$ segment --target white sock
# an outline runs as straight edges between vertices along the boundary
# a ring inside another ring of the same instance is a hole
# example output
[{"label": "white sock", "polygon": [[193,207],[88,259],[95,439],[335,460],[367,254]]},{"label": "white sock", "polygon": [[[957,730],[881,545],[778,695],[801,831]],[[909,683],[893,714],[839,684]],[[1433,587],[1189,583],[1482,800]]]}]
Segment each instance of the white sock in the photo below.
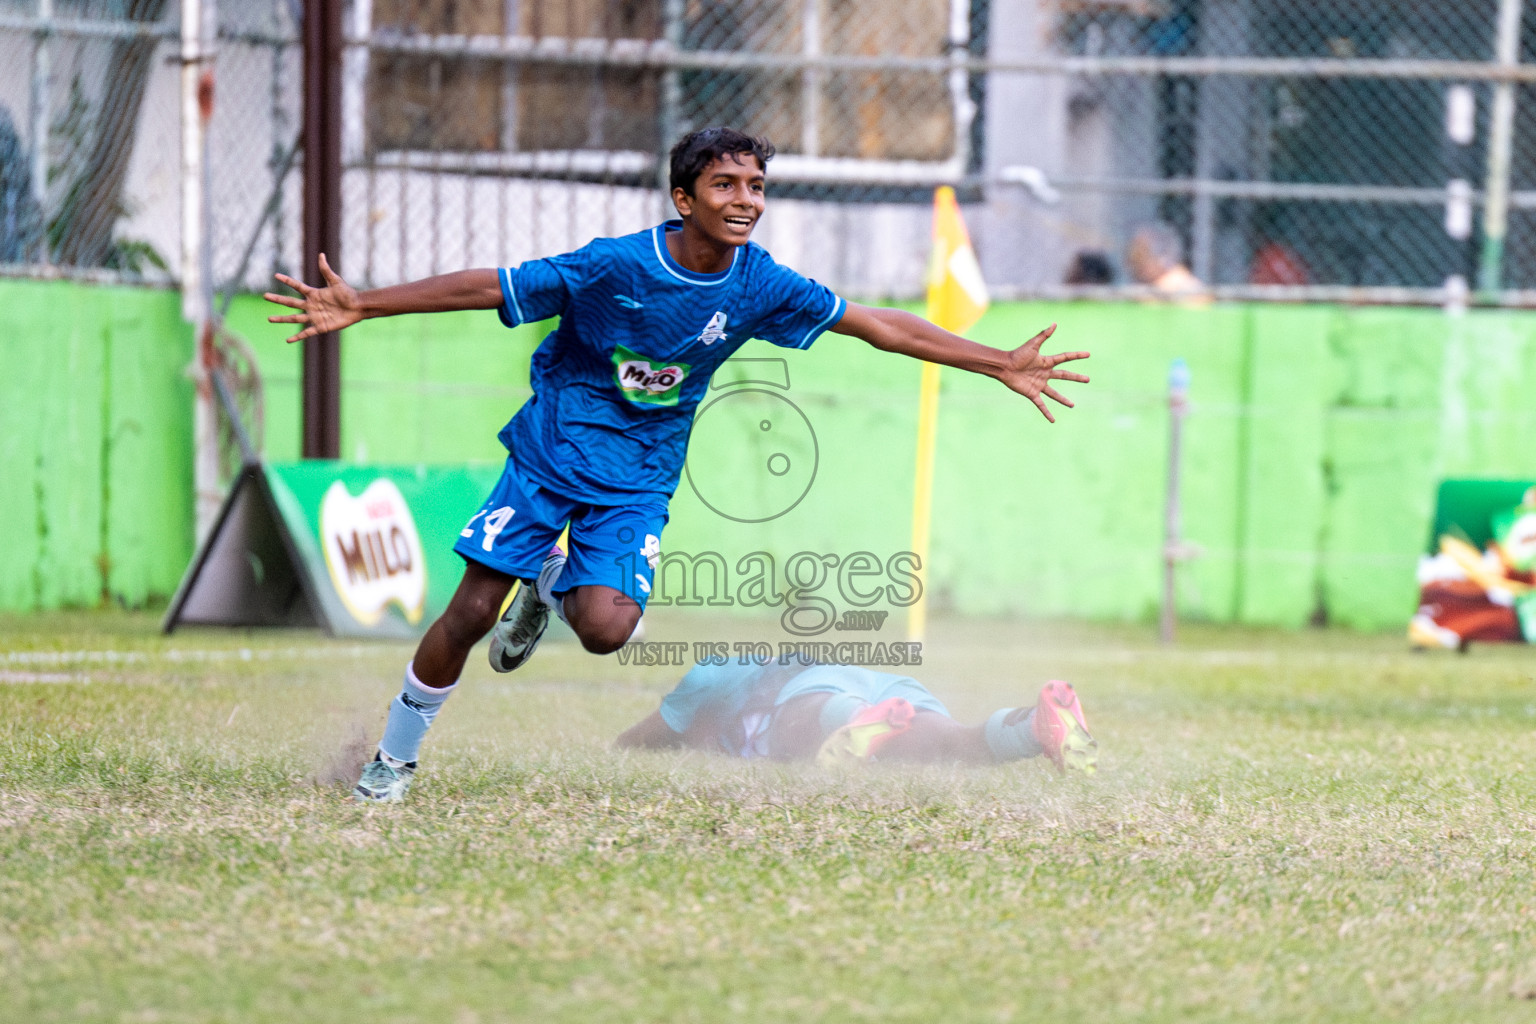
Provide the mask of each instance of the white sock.
[{"label": "white sock", "polygon": [[1004,708],[993,713],[985,723],[985,742],[992,753],[1000,761],[1009,761],[1038,756],[1044,751],[1033,732],[1034,709],[1012,725],[1005,724],[1007,718],[1016,709]]},{"label": "white sock", "polygon": [[391,702],[384,732],[379,745],[380,755],[395,767],[417,761],[421,743],[442,706],[457,686],[456,682],[446,687],[438,688],[427,686],[414,674],[414,663],[409,663],[406,668],[401,693]]}]

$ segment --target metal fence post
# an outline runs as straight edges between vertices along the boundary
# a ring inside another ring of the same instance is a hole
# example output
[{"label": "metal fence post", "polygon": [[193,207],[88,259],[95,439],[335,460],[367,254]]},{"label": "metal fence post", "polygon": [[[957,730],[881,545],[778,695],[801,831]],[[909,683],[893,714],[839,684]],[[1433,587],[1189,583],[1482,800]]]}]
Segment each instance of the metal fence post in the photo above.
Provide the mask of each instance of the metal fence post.
[{"label": "metal fence post", "polygon": [[[1502,283],[1502,269],[1510,196],[1510,181],[1515,113],[1515,82],[1499,81],[1494,87],[1485,193],[1484,236],[1479,278],[1480,290],[1490,293],[1498,291]],[[1496,62],[1500,67],[1511,68],[1519,64],[1523,0],[1500,0],[1496,44]]]},{"label": "metal fence post", "polygon": [[[306,281],[323,284],[317,258],[324,252],[334,268],[340,271],[341,161],[341,61],[342,55],[341,0],[310,0],[305,4],[303,26],[304,58],[304,232]],[[338,458],[340,451],[340,333],[332,332],[304,341],[302,451],[303,458]]]},{"label": "metal fence post", "polygon": [[31,189],[43,219],[38,255],[44,265],[53,261],[46,230],[49,167],[48,160],[52,63],[51,24],[54,14],[53,0],[38,0],[37,10],[38,26],[34,35],[31,93],[31,165],[30,169]]},{"label": "metal fence post", "polygon": [[206,223],[203,191],[206,181],[203,165],[207,153],[203,137],[207,126],[201,115],[198,92],[198,83],[204,57],[203,0],[180,0],[181,247],[180,268],[183,318],[199,325],[208,314],[203,302],[205,288],[201,279],[204,267],[202,256]]},{"label": "metal fence post", "polygon": [[[1203,78],[1198,89],[1194,146],[1195,178],[1202,181],[1217,181],[1231,176],[1236,168],[1242,167],[1251,148],[1250,140],[1243,132],[1233,131],[1233,124],[1243,125],[1252,114],[1251,85],[1244,80]],[[1252,16],[1250,0],[1226,0],[1206,4],[1201,33],[1202,46],[1208,56],[1246,55],[1251,48]],[[1212,283],[1222,278],[1223,264],[1220,256],[1219,197],[1203,188],[1192,194],[1189,258],[1192,271],[1202,282]]]},{"label": "metal fence post", "polygon": [[971,37],[969,0],[951,0],[947,38],[950,68],[947,78],[952,110],[954,137],[953,162],[955,175],[963,174],[970,165],[971,128],[977,112],[969,92],[969,75],[964,65],[970,57],[969,48]]},{"label": "metal fence post", "polygon": [[[681,133],[681,82],[679,68],[669,65],[662,73],[659,119],[659,139],[656,171],[658,183],[662,190],[669,194],[670,170],[668,156],[671,148]],[[663,0],[663,37],[670,52],[676,54],[682,50],[686,0]],[[664,202],[663,209],[670,216],[670,203]]]},{"label": "metal fence post", "polygon": [[372,32],[373,0],[353,0],[350,37],[354,41],[345,46],[343,53],[342,92],[341,102],[342,160],[349,164],[361,162],[366,148],[366,90],[370,57],[367,41]]},{"label": "metal fence post", "polygon": [[1169,446],[1165,514],[1165,533],[1163,549],[1163,579],[1160,621],[1160,639],[1164,644],[1174,641],[1176,621],[1176,571],[1178,563],[1188,557],[1181,538],[1181,495],[1180,491],[1183,423],[1188,413],[1189,367],[1183,358],[1176,358],[1171,365],[1168,379],[1169,427]]},{"label": "metal fence post", "polygon": [[[801,113],[802,117],[801,136],[801,149],[804,156],[817,156],[820,151],[819,133],[821,120],[821,75],[814,67],[807,67],[801,74]],[[822,33],[820,13],[821,0],[802,0],[801,34],[802,38],[801,53],[808,58],[815,58],[821,54],[821,37]]]},{"label": "metal fence post", "polygon": [[218,422],[212,378],[215,365],[212,331],[212,252],[208,201],[210,181],[208,136],[212,107],[212,79],[203,80],[208,71],[214,18],[211,0],[182,0],[180,7],[181,193],[181,284],[183,317],[195,326],[194,354],[193,467],[195,540],[200,545],[213,526],[224,498],[220,484]]}]

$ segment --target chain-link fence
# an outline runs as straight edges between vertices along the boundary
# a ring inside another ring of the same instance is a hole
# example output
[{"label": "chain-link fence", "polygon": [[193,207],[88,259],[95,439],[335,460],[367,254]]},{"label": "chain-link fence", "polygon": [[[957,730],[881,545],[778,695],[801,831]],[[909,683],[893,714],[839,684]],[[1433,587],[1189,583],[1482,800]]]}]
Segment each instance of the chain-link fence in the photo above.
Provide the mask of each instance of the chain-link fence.
[{"label": "chain-link fence", "polygon": [[[1536,193],[1515,192],[1536,168],[1529,97],[1516,94],[1517,63],[1536,45],[1536,18],[1522,17],[1519,0],[1418,0],[1169,0],[1163,3],[1077,3],[1061,0],[1048,24],[1047,47],[1079,70],[1058,80],[1065,115],[1059,157],[1045,167],[1060,194],[1059,224],[1098,234],[1085,244],[1117,254],[1145,223],[1165,224],[1196,278],[1241,294],[1243,286],[1367,288],[1388,299],[1396,289],[1526,288],[1536,282],[1528,210]],[[1116,271],[1146,281],[1156,272],[1139,266],[1134,246]]]},{"label": "chain-link fence", "polygon": [[[1271,297],[1440,301],[1466,290],[1526,304],[1536,278],[1536,5],[1514,0],[487,0],[353,0],[344,10],[341,268],[358,285],[379,285],[466,266],[512,263],[647,226],[671,211],[662,183],[664,149],[686,129],[727,122],[775,141],[768,212],[756,237],[779,258],[851,295],[911,297],[922,293],[932,187],[956,185],[993,291],[1016,295],[1146,289]],[[194,171],[207,186],[208,273],[218,287],[262,288],[274,270],[301,267],[301,0],[250,0],[201,9],[217,23],[211,58],[179,41],[179,0],[0,0],[0,234],[0,262],[14,270],[180,277],[183,184]],[[206,171],[182,159],[182,60],[204,58],[216,76]]]},{"label": "chain-link fence", "polygon": [[62,267],[77,273],[169,278],[178,263],[179,232],[174,210],[168,223],[155,223],[159,204],[178,196],[178,111],[173,92],[166,103],[156,87],[164,60],[176,52],[164,18],[174,14],[175,0],[3,0],[0,4],[0,265],[25,272]]}]

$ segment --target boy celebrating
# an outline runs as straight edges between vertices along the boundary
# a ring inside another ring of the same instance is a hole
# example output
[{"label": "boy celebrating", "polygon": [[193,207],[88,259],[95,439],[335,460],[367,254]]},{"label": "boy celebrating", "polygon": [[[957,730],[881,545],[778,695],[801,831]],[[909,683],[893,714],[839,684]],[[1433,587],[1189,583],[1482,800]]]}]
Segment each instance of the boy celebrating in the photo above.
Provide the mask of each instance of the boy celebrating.
[{"label": "boy celebrating", "polygon": [[[1088,353],[1040,354],[1053,325],[1010,353],[965,340],[904,311],[855,305],[777,263],[749,238],[764,209],[765,171],[773,146],[728,128],[710,128],[689,134],[670,151],[670,185],[679,219],[623,238],[597,239],[575,252],[497,270],[468,270],[358,293],[320,260],[326,286],[317,288],[278,274],[300,298],[267,293],[267,299],[300,312],[268,319],[303,326],[289,342],[345,328],[371,316],[494,308],[508,327],[559,316],[561,322],[533,354],[530,377],[533,395],[498,435],[510,453],[503,475],[485,504],[466,526],[454,548],[466,561],[466,572],[445,613],[429,627],[407,669],[374,760],[366,766],[354,793],[360,801],[398,801],[409,787],[423,735],[457,683],[471,646],[494,628],[490,660],[497,671],[512,671],[531,657],[552,610],[570,625],[588,652],[609,654],[628,640],[644,609],[695,411],[712,373],[750,337],[801,350],[827,330],[862,339],[877,348],[991,376],[1031,401],[1053,422],[1045,398],[1072,406],[1052,385],[1057,379],[1087,383],[1088,377],[1059,367]],[[516,579],[524,582],[499,623],[497,613]],[[569,556],[552,545],[569,523]]]}]

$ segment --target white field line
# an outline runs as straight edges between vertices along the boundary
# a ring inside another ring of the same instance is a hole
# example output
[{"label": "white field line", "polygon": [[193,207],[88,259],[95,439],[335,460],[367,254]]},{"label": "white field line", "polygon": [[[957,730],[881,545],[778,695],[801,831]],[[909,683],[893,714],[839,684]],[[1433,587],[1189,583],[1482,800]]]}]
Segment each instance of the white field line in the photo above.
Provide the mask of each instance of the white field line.
[{"label": "white field line", "polygon": [[[1038,649],[1028,652],[1031,659],[1087,664],[1133,665],[1147,663],[1190,663],[1219,667],[1269,667],[1283,665],[1321,665],[1345,662],[1375,662],[1394,656],[1392,651],[1290,651],[1282,652],[1258,650],[1181,650],[1175,649],[1119,650],[1101,650]],[[1405,643],[1402,653],[1408,653]]]},{"label": "white field line", "polygon": [[0,684],[29,684],[70,683],[89,682],[89,677],[83,674],[51,673],[44,673],[0,670]]},{"label": "white field line", "polygon": [[[291,647],[268,649],[173,649],[155,652],[99,650],[6,652],[0,655],[0,665],[64,667],[90,665],[113,666],[151,666],[165,664],[211,664],[241,662],[267,662],[277,660],[298,660],[317,661],[358,660],[371,653],[380,654],[383,648],[351,644],[345,647]],[[0,667],[0,684],[87,684],[93,682],[92,676],[83,672],[72,673],[16,670]]]},{"label": "white field line", "polygon": [[[54,667],[102,665],[206,664],[292,660],[311,661],[351,661],[390,653],[383,644],[340,646],[291,646],[279,648],[175,649],[154,652],[101,650],[49,651],[20,651],[0,653],[0,666],[42,666]],[[1030,658],[1085,665],[1194,664],[1221,667],[1273,667],[1283,665],[1321,665],[1345,662],[1377,662],[1391,653],[1383,651],[1302,651],[1139,649],[1044,649],[1029,651]],[[8,671],[0,667],[0,683],[57,682],[87,682],[88,676],[41,672]]]},{"label": "white field line", "polygon": [[282,660],[358,660],[370,654],[386,653],[386,649],[380,646],[351,645],[344,647],[291,647],[267,649],[173,649],[155,652],[99,650],[55,651],[25,651],[0,653],[0,664],[25,665],[127,664],[244,662]]},{"label": "white field line", "polygon": [[[97,650],[93,651],[27,651],[0,653],[0,664],[29,665],[207,663],[289,660],[360,660],[372,654],[388,653],[384,645],[352,645],[344,647],[290,647],[266,649],[174,649],[158,652]],[[1355,660],[1374,661],[1393,652],[1379,651],[1267,651],[1263,650],[1095,649],[1038,648],[1028,651],[1029,657],[1086,663],[1133,664],[1149,661],[1185,661],[1214,666],[1275,665],[1285,663],[1324,663]],[[551,648],[563,645],[552,643],[543,646]]]}]

